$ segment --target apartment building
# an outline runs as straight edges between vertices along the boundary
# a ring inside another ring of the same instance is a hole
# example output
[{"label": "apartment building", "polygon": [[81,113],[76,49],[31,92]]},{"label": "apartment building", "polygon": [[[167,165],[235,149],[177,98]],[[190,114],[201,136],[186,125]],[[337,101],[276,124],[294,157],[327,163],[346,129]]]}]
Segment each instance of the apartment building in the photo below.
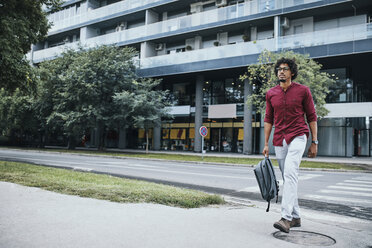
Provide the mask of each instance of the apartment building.
[{"label": "apartment building", "polygon": [[[257,63],[258,55],[265,49],[275,52],[285,50],[307,54],[323,65],[323,70],[328,72],[337,81],[327,98],[327,107],[330,111],[329,115],[319,122],[319,155],[330,156],[372,156],[370,124],[372,112],[372,0],[159,0],[71,0],[65,2],[61,11],[49,15],[49,20],[54,23],[45,41],[34,45],[28,56],[34,64],[55,58],[67,47],[76,48],[79,43],[91,47],[106,44],[135,47],[138,51],[137,66],[138,74],[145,77],[163,78],[162,88],[170,90],[174,106],[170,109],[175,119],[153,129],[151,135],[151,149],[201,151],[201,137],[197,131],[203,125],[208,128],[204,149],[211,152],[260,153],[263,147],[263,126],[262,117],[244,103],[244,99],[253,91],[247,81],[241,82],[238,77],[246,71],[247,65]],[[114,130],[108,141],[108,145],[113,147],[144,148],[144,130]],[[93,133],[90,145],[96,144]]]}]

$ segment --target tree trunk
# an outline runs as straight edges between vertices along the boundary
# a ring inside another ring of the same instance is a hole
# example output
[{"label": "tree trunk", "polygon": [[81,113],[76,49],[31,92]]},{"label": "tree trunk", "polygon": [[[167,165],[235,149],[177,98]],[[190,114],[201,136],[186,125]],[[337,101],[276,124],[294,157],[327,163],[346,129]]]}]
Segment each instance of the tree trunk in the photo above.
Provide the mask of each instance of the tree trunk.
[{"label": "tree trunk", "polygon": [[101,151],[103,151],[105,147],[105,145],[106,131],[104,127],[100,127],[99,130],[99,140],[98,149]]},{"label": "tree trunk", "polygon": [[37,147],[41,148],[45,148],[46,134],[45,130],[44,132],[40,132],[39,135],[39,146]]},{"label": "tree trunk", "polygon": [[145,133],[146,131],[146,154],[148,154],[148,142],[149,144],[148,135],[148,129],[146,129]]},{"label": "tree trunk", "polygon": [[68,149],[70,150],[74,150],[76,147],[76,141],[74,136],[70,135],[68,138]]}]

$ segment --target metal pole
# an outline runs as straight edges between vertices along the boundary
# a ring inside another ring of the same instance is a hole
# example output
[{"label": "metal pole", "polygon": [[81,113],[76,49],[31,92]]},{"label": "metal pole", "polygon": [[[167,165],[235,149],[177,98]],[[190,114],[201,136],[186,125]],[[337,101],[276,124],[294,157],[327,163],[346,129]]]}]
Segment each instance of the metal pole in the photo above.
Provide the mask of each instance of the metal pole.
[{"label": "metal pole", "polygon": [[202,136],[202,160],[203,162],[204,154],[204,136]]}]

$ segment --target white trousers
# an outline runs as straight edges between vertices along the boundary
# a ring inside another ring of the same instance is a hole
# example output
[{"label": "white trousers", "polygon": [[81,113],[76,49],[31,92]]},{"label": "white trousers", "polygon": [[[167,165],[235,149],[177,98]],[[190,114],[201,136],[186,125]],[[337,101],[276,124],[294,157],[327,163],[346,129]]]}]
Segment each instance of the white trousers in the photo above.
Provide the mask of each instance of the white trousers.
[{"label": "white trousers", "polygon": [[288,220],[292,220],[292,218],[300,218],[300,211],[298,203],[298,180],[299,166],[306,146],[307,140],[306,134],[301,136],[297,136],[288,146],[284,138],[283,141],[283,146],[275,146],[275,151],[276,155],[282,175],[284,183],[282,196],[281,209],[281,213],[282,217]]}]

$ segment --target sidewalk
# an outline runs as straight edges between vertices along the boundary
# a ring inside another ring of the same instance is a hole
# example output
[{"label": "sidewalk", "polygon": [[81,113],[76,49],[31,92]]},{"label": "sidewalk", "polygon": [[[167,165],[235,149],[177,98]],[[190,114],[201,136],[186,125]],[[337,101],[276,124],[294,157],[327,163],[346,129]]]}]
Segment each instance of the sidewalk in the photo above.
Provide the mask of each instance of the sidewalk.
[{"label": "sidewalk", "polygon": [[[16,247],[22,248],[59,247],[67,248],[71,247],[112,248],[120,247],[131,248],[207,248],[274,247],[278,248],[305,247],[324,247],[324,245],[316,246],[300,245],[277,239],[272,234],[277,231],[272,226],[273,222],[280,218],[280,204],[272,204],[269,214],[265,212],[266,204],[262,202],[248,202],[248,206],[232,204],[195,209],[183,209],[152,204],[122,204],[59,194],[35,188],[26,187],[0,181],[0,246],[9,248]],[[337,242],[330,247],[369,247],[372,243],[372,222],[326,213],[312,211],[303,209],[302,214],[302,227],[292,229],[289,235],[283,235],[289,238],[293,237],[297,241],[308,243],[312,239],[301,237],[295,237],[296,230],[320,233],[332,237]]]}]

